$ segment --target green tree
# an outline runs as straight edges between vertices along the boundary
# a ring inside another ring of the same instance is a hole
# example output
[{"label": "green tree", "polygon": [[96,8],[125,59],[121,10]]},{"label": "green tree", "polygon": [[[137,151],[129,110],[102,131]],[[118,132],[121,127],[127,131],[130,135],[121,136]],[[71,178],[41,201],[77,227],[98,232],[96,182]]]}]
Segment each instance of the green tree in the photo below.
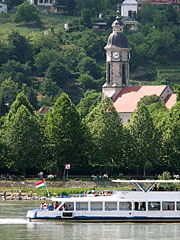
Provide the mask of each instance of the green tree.
[{"label": "green tree", "polygon": [[13,79],[9,78],[3,82],[0,88],[0,95],[4,97],[3,98],[6,104],[9,106],[14,102],[18,93],[18,84],[11,80]]},{"label": "green tree", "polygon": [[56,167],[58,176],[61,175],[64,168],[64,164],[69,163],[77,166],[83,163],[84,147],[84,130],[83,126],[81,122],[80,116],[75,107],[72,103],[68,96],[63,92],[57,100],[53,108],[48,117],[47,123],[46,130],[47,137],[51,146],[53,155],[51,160]]},{"label": "green tree", "polygon": [[101,174],[102,172],[102,168],[106,167],[115,166],[121,167],[123,159],[123,143],[122,145],[123,134],[122,119],[120,118],[113,105],[113,102],[108,98],[104,98],[101,103],[100,103],[89,113],[85,119],[90,133],[91,142],[92,146],[89,148],[90,164],[93,166],[98,166]]},{"label": "green tree", "polygon": [[14,8],[14,7],[19,5],[23,3],[25,1],[23,0],[5,0],[6,5],[7,3],[8,9],[10,9]]},{"label": "green tree", "polygon": [[58,50],[46,48],[42,48],[40,52],[34,56],[34,66],[36,67],[37,71],[37,75],[40,76],[44,76],[47,69],[50,65],[52,62],[57,61],[57,58],[60,62],[60,57],[59,52],[56,51]]},{"label": "green tree", "polygon": [[166,8],[165,11],[165,15],[169,23],[170,22],[177,23],[177,19],[178,15],[176,11],[174,10],[173,6],[169,4]]},{"label": "green tree", "polygon": [[31,114],[27,108],[22,104],[18,109],[16,113],[13,114],[10,120],[6,123],[6,127],[3,131],[2,138],[4,143],[8,147],[9,151],[9,158],[8,165],[10,168],[20,172],[26,177],[27,170],[40,166],[42,157],[43,141],[43,137],[40,125],[37,116]]},{"label": "green tree", "polygon": [[14,60],[19,62],[21,63],[25,63],[32,60],[32,53],[33,55],[32,47],[29,40],[18,32],[13,30],[8,36],[8,43],[10,48],[11,46],[11,58],[9,59],[14,59]]},{"label": "green tree", "polygon": [[157,10],[154,15],[153,18],[153,22],[154,26],[158,28],[160,30],[162,30],[166,25],[167,27],[168,21],[166,17],[165,12],[161,10],[162,11],[158,10]]},{"label": "green tree", "polygon": [[94,80],[91,76],[86,73],[85,74],[81,74],[77,80],[77,84],[81,86],[81,87],[85,89],[89,89],[96,88],[96,85]]},{"label": "green tree", "polygon": [[55,96],[60,90],[61,89],[57,86],[56,82],[54,82],[50,79],[49,78],[45,78],[42,83],[40,87],[40,90],[41,94],[51,97],[49,96]]},{"label": "green tree", "polygon": [[134,153],[134,156],[132,160],[132,163],[142,171],[143,171],[144,176],[146,174],[146,170],[149,169],[149,170],[153,168],[158,166],[162,156],[161,156],[160,133],[156,129],[151,118],[149,113],[145,105],[141,104],[137,111],[133,114],[131,121],[128,127],[132,138],[134,149],[132,149]]},{"label": "green tree", "polygon": [[180,168],[180,143],[180,102],[177,102],[172,108],[169,112],[169,116],[166,120],[165,125],[163,129],[163,136],[164,150],[165,152],[164,157],[165,155],[164,159],[166,170],[168,169],[171,171],[175,172],[179,172]]},{"label": "green tree", "polygon": [[104,51],[104,47],[106,43],[107,39],[108,38],[104,38],[102,34],[101,35],[98,33],[92,30],[87,30],[89,31],[84,31],[83,35],[82,36],[78,41],[78,45],[79,47],[84,49],[84,50],[87,55],[88,56],[95,59],[102,59],[102,58]]},{"label": "green tree", "polygon": [[1,117],[5,115],[8,111],[8,107],[5,100],[3,95],[0,93],[0,126],[1,124]]},{"label": "green tree", "polygon": [[138,21],[139,19],[141,23],[152,23],[153,11],[153,7],[151,3],[147,2],[145,2],[142,6],[142,7],[138,12]]},{"label": "green tree", "polygon": [[96,107],[96,106],[99,102],[100,96],[101,98],[101,93],[99,93],[94,90],[90,90],[85,93],[83,99],[82,97],[79,103],[77,106],[78,109],[82,118],[84,118],[88,113],[92,111],[92,109]]},{"label": "green tree", "polygon": [[32,106],[29,102],[27,98],[24,93],[25,92],[22,92],[18,94],[16,98],[16,99],[11,106],[10,110],[7,116],[7,120],[10,121],[10,120],[16,113],[21,106],[22,105],[23,105],[27,108],[31,115],[34,115],[34,110]]},{"label": "green tree", "polygon": [[63,12],[64,14],[68,14],[70,15],[75,14],[76,10],[76,0],[56,0],[54,5],[58,10]]},{"label": "green tree", "polygon": [[154,94],[149,96],[144,96],[143,99],[142,97],[138,103],[138,106],[139,108],[141,104],[145,104],[143,105],[147,106],[153,103],[160,102],[160,97]]},{"label": "green tree", "polygon": [[12,52],[14,47],[11,45],[10,45],[6,42],[0,41],[0,66],[5,63],[10,59],[12,59]]},{"label": "green tree", "polygon": [[94,79],[98,79],[101,78],[101,70],[99,66],[97,65],[96,60],[90,57],[85,57],[81,59],[78,64],[78,68],[81,74],[85,74],[86,73],[93,77]]},{"label": "green tree", "polygon": [[56,61],[54,62],[52,62],[46,71],[45,77],[53,81],[54,82],[56,82],[59,87],[61,87],[65,85],[69,79],[70,75],[70,72],[66,65],[63,64],[63,63]]},{"label": "green tree", "polygon": [[92,16],[92,13],[90,9],[82,9],[81,14],[81,18],[80,23],[84,25],[86,27],[91,27],[92,23],[92,18],[91,20]]},{"label": "green tree", "polygon": [[31,73],[32,75],[31,68],[28,63],[22,64],[19,62],[14,61],[16,60],[9,60],[9,61],[1,66],[0,71],[0,82],[2,82],[7,79],[11,78],[15,83],[18,83],[18,88],[21,89],[23,83],[25,83],[29,86],[31,85],[32,87],[32,80]]},{"label": "green tree", "polygon": [[16,14],[15,12],[14,18],[14,22],[18,23],[21,22],[26,22],[28,24],[30,22],[35,22],[39,24],[41,23],[41,20],[39,16],[39,13],[35,6],[27,2],[25,2],[23,3],[17,7]]}]

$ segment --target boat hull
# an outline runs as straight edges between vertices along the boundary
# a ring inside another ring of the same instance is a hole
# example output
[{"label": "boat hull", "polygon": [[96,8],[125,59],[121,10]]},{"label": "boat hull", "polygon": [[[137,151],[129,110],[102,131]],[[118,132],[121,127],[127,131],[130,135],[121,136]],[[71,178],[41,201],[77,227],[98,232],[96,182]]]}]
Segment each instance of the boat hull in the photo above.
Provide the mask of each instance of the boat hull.
[{"label": "boat hull", "polygon": [[178,223],[180,222],[180,218],[151,218],[145,217],[141,218],[135,217],[131,218],[121,217],[83,217],[65,218],[58,217],[54,218],[50,218],[46,217],[47,218],[38,217],[40,218],[29,218],[27,219],[31,222],[48,221],[54,222],[52,221],[65,222],[72,222],[95,223],[129,223],[127,222],[132,223]]}]

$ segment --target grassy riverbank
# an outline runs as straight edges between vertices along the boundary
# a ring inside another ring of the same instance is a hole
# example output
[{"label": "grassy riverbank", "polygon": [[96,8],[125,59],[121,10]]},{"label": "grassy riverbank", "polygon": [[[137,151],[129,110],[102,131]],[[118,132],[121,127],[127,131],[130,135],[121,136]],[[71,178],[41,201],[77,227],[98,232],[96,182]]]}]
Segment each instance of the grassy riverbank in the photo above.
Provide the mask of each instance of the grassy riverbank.
[{"label": "grassy riverbank", "polygon": [[[123,184],[122,186],[115,184],[110,181],[91,181],[73,180],[70,180],[66,181],[46,181],[46,182],[50,195],[53,196],[67,195],[74,194],[80,194],[86,191],[94,189],[99,190],[105,190],[122,189],[126,190],[131,188],[130,186]],[[8,198],[14,200],[18,198],[18,192],[20,187],[22,191],[22,198],[29,200],[29,199],[33,199],[35,200],[40,199],[48,195],[46,189],[41,190],[35,189],[35,185],[39,180],[12,181],[6,180],[2,180],[4,181],[0,181],[0,193],[1,199],[3,198],[3,194],[4,190],[6,190]]]}]

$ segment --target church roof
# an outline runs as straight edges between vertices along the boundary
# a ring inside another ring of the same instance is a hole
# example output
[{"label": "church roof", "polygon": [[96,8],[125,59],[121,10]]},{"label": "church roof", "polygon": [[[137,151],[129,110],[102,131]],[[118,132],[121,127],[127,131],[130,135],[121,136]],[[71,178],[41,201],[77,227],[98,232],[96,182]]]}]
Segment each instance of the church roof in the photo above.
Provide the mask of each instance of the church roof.
[{"label": "church roof", "polygon": [[[167,87],[167,85],[161,85],[157,86],[146,86],[128,87],[124,87],[114,101],[114,105],[116,109],[117,112],[122,113],[130,113],[134,112],[137,108],[137,104],[141,98],[145,96],[149,96],[155,94],[158,96],[162,96],[161,95]],[[165,104],[167,104],[167,108],[174,105],[173,103],[174,101],[174,96],[169,96],[169,101],[168,98]],[[174,95],[176,94],[171,94]]]},{"label": "church roof", "polygon": [[124,33],[122,32],[115,32],[111,33],[108,39],[108,44],[107,42],[106,48],[113,47],[126,48],[130,48],[129,43],[128,45],[128,41]]},{"label": "church roof", "polygon": [[171,109],[171,108],[176,102],[176,94],[169,94],[165,100],[165,104],[167,108],[167,109]]}]

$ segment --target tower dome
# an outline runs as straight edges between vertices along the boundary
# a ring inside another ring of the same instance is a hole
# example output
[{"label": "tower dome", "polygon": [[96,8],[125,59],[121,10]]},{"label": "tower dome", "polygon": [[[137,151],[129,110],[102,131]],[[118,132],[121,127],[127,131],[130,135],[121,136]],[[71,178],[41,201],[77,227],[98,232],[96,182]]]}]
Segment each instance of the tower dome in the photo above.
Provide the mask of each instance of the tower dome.
[{"label": "tower dome", "polygon": [[116,19],[113,23],[112,25],[113,31],[110,35],[108,39],[107,45],[105,47],[106,50],[110,48],[112,49],[113,48],[130,48],[130,46],[129,46],[127,38],[123,32],[123,26],[124,26],[123,22],[121,22],[119,17],[116,17]]}]

